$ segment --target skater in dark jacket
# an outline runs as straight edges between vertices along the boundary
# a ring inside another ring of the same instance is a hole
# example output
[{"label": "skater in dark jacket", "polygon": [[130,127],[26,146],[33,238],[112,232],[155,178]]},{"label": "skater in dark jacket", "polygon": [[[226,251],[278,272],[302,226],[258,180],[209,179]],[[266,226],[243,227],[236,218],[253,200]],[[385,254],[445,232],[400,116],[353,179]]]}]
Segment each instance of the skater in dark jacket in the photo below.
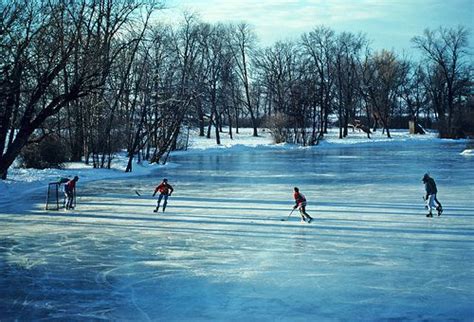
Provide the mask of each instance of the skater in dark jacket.
[{"label": "skater in dark jacket", "polygon": [[[431,178],[427,173],[423,176],[422,181],[425,185],[425,188],[426,194],[424,198],[426,202],[426,205],[429,211],[429,213],[425,216],[429,217],[433,217],[432,213],[432,209],[436,209],[439,217],[442,214],[443,210],[441,203],[438,201],[437,196],[437,187],[435,182],[433,178]],[[437,205],[435,208],[435,201]]]},{"label": "skater in dark jacket", "polygon": [[303,194],[299,192],[299,188],[298,187],[294,187],[294,195],[295,203],[296,203],[293,209],[299,209],[301,217],[302,217],[302,221],[306,221],[307,218],[308,222],[309,223],[314,219],[306,212],[305,208],[307,204],[306,198]]},{"label": "skater in dark jacket", "polygon": [[155,189],[154,194],[153,192],[153,197],[155,196],[158,191],[160,194],[158,198],[156,209],[153,211],[157,213],[160,206],[161,201],[164,197],[164,203],[162,209],[164,213],[167,205],[167,203],[168,197],[171,196],[172,192],[174,191],[173,187],[169,184],[168,185],[168,180],[165,178]]}]

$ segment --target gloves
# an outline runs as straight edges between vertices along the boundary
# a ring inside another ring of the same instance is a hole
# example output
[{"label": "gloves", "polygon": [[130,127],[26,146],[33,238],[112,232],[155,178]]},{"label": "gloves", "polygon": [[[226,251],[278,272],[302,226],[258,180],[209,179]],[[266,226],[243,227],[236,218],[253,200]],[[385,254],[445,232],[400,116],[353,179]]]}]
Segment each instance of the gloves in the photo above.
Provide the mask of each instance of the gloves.
[{"label": "gloves", "polygon": [[154,197],[156,193],[157,192],[153,193],[152,197],[153,196]]},{"label": "gloves", "polygon": [[299,206],[297,205],[296,205],[292,208],[295,209]]}]

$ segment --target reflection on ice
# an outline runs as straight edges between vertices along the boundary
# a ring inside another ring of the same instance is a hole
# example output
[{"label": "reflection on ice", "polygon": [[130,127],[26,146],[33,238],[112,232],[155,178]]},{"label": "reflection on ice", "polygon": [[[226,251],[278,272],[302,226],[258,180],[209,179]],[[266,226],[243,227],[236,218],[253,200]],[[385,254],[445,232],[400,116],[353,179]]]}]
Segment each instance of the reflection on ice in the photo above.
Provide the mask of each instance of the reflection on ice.
[{"label": "reflection on ice", "polygon": [[[44,212],[39,208],[27,214],[1,214],[0,247],[1,290],[0,319],[36,320],[41,319],[58,319],[161,320],[166,321],[203,320],[220,321],[248,319],[252,321],[337,319],[350,320],[410,319],[469,320],[474,317],[474,269],[471,264],[474,258],[474,206],[472,202],[474,179],[471,160],[453,152],[457,145],[430,142],[402,151],[393,151],[380,148],[276,151],[272,149],[223,154],[217,156],[181,155],[173,160],[179,167],[132,181],[112,181],[92,183],[82,188],[77,210],[73,212]],[[422,203],[423,187],[420,180],[427,168],[436,176],[442,200],[446,210],[442,217],[426,218]],[[309,202],[307,210],[316,219],[310,224],[300,223],[296,213],[287,221],[279,221],[288,215],[292,205],[291,194],[294,185],[303,187]],[[156,201],[150,197],[154,186],[164,176],[172,179],[175,192],[169,201],[166,213],[152,213]],[[141,189],[141,197],[135,194],[134,189]]]}]

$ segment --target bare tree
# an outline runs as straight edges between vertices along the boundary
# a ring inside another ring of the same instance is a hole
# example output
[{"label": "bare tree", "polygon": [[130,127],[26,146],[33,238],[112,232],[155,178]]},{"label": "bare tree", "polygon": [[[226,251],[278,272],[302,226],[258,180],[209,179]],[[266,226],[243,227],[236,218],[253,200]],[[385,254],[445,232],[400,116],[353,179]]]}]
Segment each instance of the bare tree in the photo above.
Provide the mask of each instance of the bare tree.
[{"label": "bare tree", "polygon": [[361,51],[367,42],[363,34],[356,35],[351,33],[344,32],[337,36],[336,44],[335,67],[334,77],[335,77],[339,124],[339,139],[348,136],[348,126],[350,121],[355,123],[357,106],[360,99],[359,94],[360,83],[361,77],[359,64]]},{"label": "bare tree", "polygon": [[295,76],[295,67],[292,63],[294,60],[293,56],[296,49],[294,44],[290,43],[277,42],[275,45],[259,52],[256,61],[256,66],[258,69],[258,80],[262,87],[266,103],[266,126],[270,128],[277,141],[290,141],[289,134],[289,115],[294,112],[291,105],[291,94],[293,83]]},{"label": "bare tree", "polygon": [[422,66],[409,63],[406,65],[409,70],[407,74],[407,78],[401,85],[401,99],[405,102],[406,111],[409,115],[411,120],[412,120],[417,124],[420,117],[420,113],[425,112],[425,119],[429,114],[426,108],[429,101],[428,91],[425,85],[427,77],[423,70]]},{"label": "bare tree", "polygon": [[310,64],[308,66],[309,70],[314,76],[313,87],[319,101],[321,126],[320,133],[327,133],[329,115],[332,111],[332,107],[334,86],[335,79],[333,75],[334,73],[335,34],[334,31],[324,26],[321,26],[308,33],[302,34],[301,43],[303,53],[307,58]]},{"label": "bare tree", "polygon": [[166,63],[160,67],[163,71],[161,76],[155,75],[160,78],[160,90],[154,104],[157,106],[153,118],[160,121],[157,131],[153,132],[154,139],[152,141],[156,148],[149,162],[161,162],[165,163],[170,152],[177,148],[177,141],[184,121],[190,112],[192,108],[196,106],[201,95],[198,91],[202,82],[200,78],[202,74],[198,73],[200,60],[199,43],[200,23],[196,15],[185,13],[183,22],[179,26],[177,30],[169,37],[171,46]]},{"label": "bare tree", "polygon": [[445,86],[437,88],[437,91],[441,91],[445,93],[446,99],[445,104],[434,104],[440,123],[440,134],[444,137],[452,137],[454,134],[453,121],[455,102],[459,95],[466,77],[468,58],[468,30],[462,26],[455,28],[445,28],[441,27],[436,30],[432,30],[426,29],[423,35],[415,37],[412,40],[417,47],[422,51],[427,65],[427,69],[431,70],[429,74],[442,76],[442,79],[437,78],[436,80],[442,80]]},{"label": "bare tree", "polygon": [[371,106],[371,112],[375,118],[381,121],[384,129],[387,133],[387,137],[391,137],[390,132],[390,120],[396,103],[399,96],[400,87],[404,79],[408,69],[405,63],[398,60],[394,53],[384,50],[380,53],[376,54],[366,62],[364,77],[364,87]]},{"label": "bare tree", "polygon": [[227,31],[223,25],[219,25],[211,26],[207,24],[203,25],[202,38],[202,43],[201,41],[203,59],[204,73],[203,77],[204,81],[204,90],[210,105],[210,115],[209,120],[208,139],[210,136],[210,130],[212,125],[214,125],[216,142],[219,146],[220,142],[220,129],[222,126],[223,101],[219,101],[224,98],[221,93],[228,84],[222,80],[226,68],[229,68],[230,61],[232,57],[226,46],[225,40],[227,35]]},{"label": "bare tree", "polygon": [[251,118],[253,130],[253,136],[258,136],[257,114],[252,100],[251,87],[252,86],[251,81],[252,77],[251,73],[252,69],[251,62],[251,56],[255,46],[256,36],[247,23],[241,23],[232,27],[229,44],[237,67],[237,74],[243,86],[244,98],[243,102]]},{"label": "bare tree", "polygon": [[291,63],[296,52],[296,48],[294,44],[290,43],[277,42],[274,46],[268,48],[260,52],[257,61],[257,66],[259,69],[259,74],[260,81],[264,87],[269,105],[268,114],[277,113],[288,113],[289,109],[289,101],[292,75],[296,72],[290,69],[295,67]]}]

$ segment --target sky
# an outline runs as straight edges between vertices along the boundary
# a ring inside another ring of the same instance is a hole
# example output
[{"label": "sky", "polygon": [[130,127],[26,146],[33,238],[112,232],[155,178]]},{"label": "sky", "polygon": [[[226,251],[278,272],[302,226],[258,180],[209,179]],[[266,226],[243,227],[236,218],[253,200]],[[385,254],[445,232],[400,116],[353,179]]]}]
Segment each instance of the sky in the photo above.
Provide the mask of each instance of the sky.
[{"label": "sky", "polygon": [[217,22],[238,22],[245,21],[253,27],[261,44],[267,47],[280,40],[294,40],[299,38],[303,33],[308,32],[321,25],[329,27],[338,32],[349,31],[356,33],[361,32],[365,33],[371,41],[374,49],[392,49],[400,53],[405,52],[409,54],[414,51],[410,38],[421,35],[426,28],[435,29],[441,26],[455,26],[462,25],[471,30],[470,47],[474,47],[474,0],[325,0],[175,0],[166,0],[167,12],[172,16],[178,15],[185,10],[198,13],[203,21],[212,23]]}]

